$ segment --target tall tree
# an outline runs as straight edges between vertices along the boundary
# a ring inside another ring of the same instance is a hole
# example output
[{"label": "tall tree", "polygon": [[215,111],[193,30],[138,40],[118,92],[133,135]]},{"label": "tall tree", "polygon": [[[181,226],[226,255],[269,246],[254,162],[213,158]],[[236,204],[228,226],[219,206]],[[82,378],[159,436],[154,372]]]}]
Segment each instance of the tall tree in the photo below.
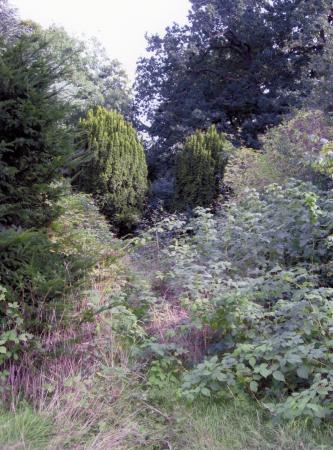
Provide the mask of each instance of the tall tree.
[{"label": "tall tree", "polygon": [[35,35],[23,35],[11,43],[0,42],[0,210],[0,225],[28,228],[46,226],[56,213],[55,203],[59,197],[60,192],[56,182],[62,177],[62,171],[69,155],[68,136],[63,124],[66,107],[58,98],[59,89],[58,82],[66,76],[67,67],[65,63],[60,64],[49,58],[48,43]]},{"label": "tall tree", "polygon": [[0,0],[0,35],[3,40],[9,40],[13,35],[17,29],[18,25],[18,20],[16,10],[10,6],[7,0]]},{"label": "tall tree", "polygon": [[136,105],[139,118],[145,117],[149,132],[162,151],[168,150],[176,143],[199,128],[206,128],[213,123],[223,130],[233,134],[240,140],[251,146],[258,146],[258,136],[270,126],[277,124],[290,107],[296,104],[303,92],[301,82],[302,74],[312,57],[322,51],[325,41],[324,30],[326,25],[330,1],[323,0],[191,0],[192,8],[189,15],[189,24],[183,27],[175,25],[167,29],[164,37],[155,35],[148,38],[148,49],[150,55],[139,60],[136,84]]},{"label": "tall tree", "polygon": [[53,26],[46,30],[40,29],[39,32],[43,38],[49,42],[50,57],[55,60],[62,60],[65,58],[70,63],[71,71],[67,74],[67,78],[63,80],[62,91],[62,97],[71,102],[72,106],[72,113],[70,121],[75,124],[79,117],[84,117],[91,108],[98,106],[102,106],[110,110],[116,110],[129,117],[130,109],[130,92],[129,81],[126,73],[118,60],[112,59],[107,55],[106,51],[99,41],[95,39],[84,41],[70,35],[62,28]]}]

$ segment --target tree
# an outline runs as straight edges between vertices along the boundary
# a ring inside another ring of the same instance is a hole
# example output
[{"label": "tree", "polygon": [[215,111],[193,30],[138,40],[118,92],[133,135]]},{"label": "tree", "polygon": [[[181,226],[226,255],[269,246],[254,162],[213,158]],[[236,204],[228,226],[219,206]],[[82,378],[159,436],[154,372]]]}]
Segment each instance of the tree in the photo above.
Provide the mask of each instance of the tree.
[{"label": "tree", "polygon": [[198,131],[188,138],[183,148],[178,154],[176,160],[176,172],[175,177],[176,183],[175,206],[180,209],[191,208],[197,206],[209,206],[215,198],[219,195],[221,186],[228,157],[233,148],[226,138],[224,134],[218,133],[214,125],[205,133]]},{"label": "tree", "polygon": [[108,111],[104,108],[98,106],[97,109],[89,111],[87,117],[80,122],[83,135],[83,145],[89,157],[89,161],[82,165],[78,174],[78,184],[81,189],[94,195],[101,210],[117,225],[124,228],[130,228],[138,219],[141,214],[147,189],[147,169],[144,150],[132,125],[126,122],[121,114],[115,111]]},{"label": "tree", "polygon": [[7,0],[0,0],[0,35],[2,40],[10,40],[17,30],[18,26],[18,20],[16,14],[16,10],[9,5]]},{"label": "tree", "polygon": [[112,59],[107,55],[106,51],[96,39],[92,39],[88,41],[84,41],[71,36],[62,28],[53,26],[45,30],[40,28],[39,32],[42,38],[49,42],[50,59],[61,61],[65,58],[68,62],[71,69],[63,81],[62,90],[62,97],[72,105],[71,114],[69,118],[69,123],[75,125],[79,118],[85,116],[89,109],[99,106],[119,111],[126,116],[129,116],[130,110],[130,94],[129,81],[126,73],[118,60]]},{"label": "tree", "polygon": [[0,225],[28,228],[36,228],[46,226],[57,213],[55,206],[61,191],[57,183],[62,176],[64,167],[70,154],[69,136],[62,125],[67,107],[58,97],[59,90],[58,81],[66,76],[67,67],[65,63],[60,64],[49,58],[48,44],[35,34],[19,36],[14,42],[8,43],[1,42],[0,59]]},{"label": "tree", "polygon": [[308,87],[309,95],[304,100],[304,106],[308,108],[319,109],[327,114],[332,115],[333,111],[333,30],[332,26],[333,14],[330,20],[327,24],[325,32],[325,45],[323,50],[324,51],[314,57],[310,65],[304,72],[304,81]]},{"label": "tree", "polygon": [[325,43],[325,32],[330,1],[326,0],[191,0],[192,7],[189,17],[189,24],[183,27],[175,24],[167,29],[164,37],[155,35],[148,37],[148,49],[150,55],[139,60],[136,84],[136,107],[139,118],[146,117],[146,128],[157,143],[157,150],[167,152],[177,143],[197,129],[206,129],[212,124],[216,124],[219,129],[235,135],[236,139],[243,144],[254,147],[259,147],[258,136],[271,126],[276,125],[291,107],[297,105],[304,93],[301,81],[304,70],[314,56],[322,53]]}]

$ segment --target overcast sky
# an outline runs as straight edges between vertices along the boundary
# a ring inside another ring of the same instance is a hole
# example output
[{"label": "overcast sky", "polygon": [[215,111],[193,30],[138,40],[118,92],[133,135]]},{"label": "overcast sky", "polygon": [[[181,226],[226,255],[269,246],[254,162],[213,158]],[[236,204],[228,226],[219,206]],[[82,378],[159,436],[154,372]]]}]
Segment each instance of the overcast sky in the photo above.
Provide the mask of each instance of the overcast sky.
[{"label": "overcast sky", "polygon": [[83,32],[87,37],[96,36],[105,46],[110,57],[118,59],[123,64],[132,80],[134,77],[136,61],[144,53],[146,45],[144,36],[145,32],[154,33],[162,33],[166,27],[174,22],[185,24],[189,6],[189,0],[11,0],[11,4],[17,7],[21,18],[34,20],[44,26],[55,24],[64,26],[67,31],[80,36]]}]

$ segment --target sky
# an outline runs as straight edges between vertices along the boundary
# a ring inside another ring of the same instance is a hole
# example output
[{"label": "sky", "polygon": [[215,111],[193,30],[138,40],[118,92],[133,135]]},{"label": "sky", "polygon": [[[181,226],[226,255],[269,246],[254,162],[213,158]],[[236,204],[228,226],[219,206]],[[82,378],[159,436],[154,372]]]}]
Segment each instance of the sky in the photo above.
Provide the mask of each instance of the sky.
[{"label": "sky", "polygon": [[109,57],[118,59],[124,66],[131,80],[134,81],[136,62],[139,57],[144,55],[146,46],[145,33],[163,33],[166,27],[174,23],[185,24],[189,7],[189,0],[11,0],[10,3],[18,9],[19,14],[22,19],[31,19],[46,27],[52,24],[61,25],[71,34],[80,36],[84,33],[88,37],[95,36],[100,40],[107,50]]}]

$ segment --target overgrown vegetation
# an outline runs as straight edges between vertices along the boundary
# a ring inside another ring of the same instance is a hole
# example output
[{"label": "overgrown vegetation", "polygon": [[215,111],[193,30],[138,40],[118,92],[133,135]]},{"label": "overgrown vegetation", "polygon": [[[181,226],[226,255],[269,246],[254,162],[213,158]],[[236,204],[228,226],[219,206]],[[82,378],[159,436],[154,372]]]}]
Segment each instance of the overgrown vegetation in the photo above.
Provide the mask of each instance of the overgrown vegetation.
[{"label": "overgrown vegetation", "polygon": [[[125,75],[118,63],[108,58],[98,43],[82,43],[57,27],[46,30],[31,21],[21,22],[6,0],[0,0],[0,448],[55,449],[261,449],[330,450],[333,442],[333,232],[332,159],[333,124],[329,114],[329,96],[322,102],[325,91],[330,87],[331,13],[325,1],[222,2],[193,0],[189,27],[170,27],[164,39],[154,36],[148,41],[155,56],[139,62],[137,109],[131,111]],[[140,123],[142,111],[148,114],[150,137],[145,133],[146,150],[129,118]]]}]

